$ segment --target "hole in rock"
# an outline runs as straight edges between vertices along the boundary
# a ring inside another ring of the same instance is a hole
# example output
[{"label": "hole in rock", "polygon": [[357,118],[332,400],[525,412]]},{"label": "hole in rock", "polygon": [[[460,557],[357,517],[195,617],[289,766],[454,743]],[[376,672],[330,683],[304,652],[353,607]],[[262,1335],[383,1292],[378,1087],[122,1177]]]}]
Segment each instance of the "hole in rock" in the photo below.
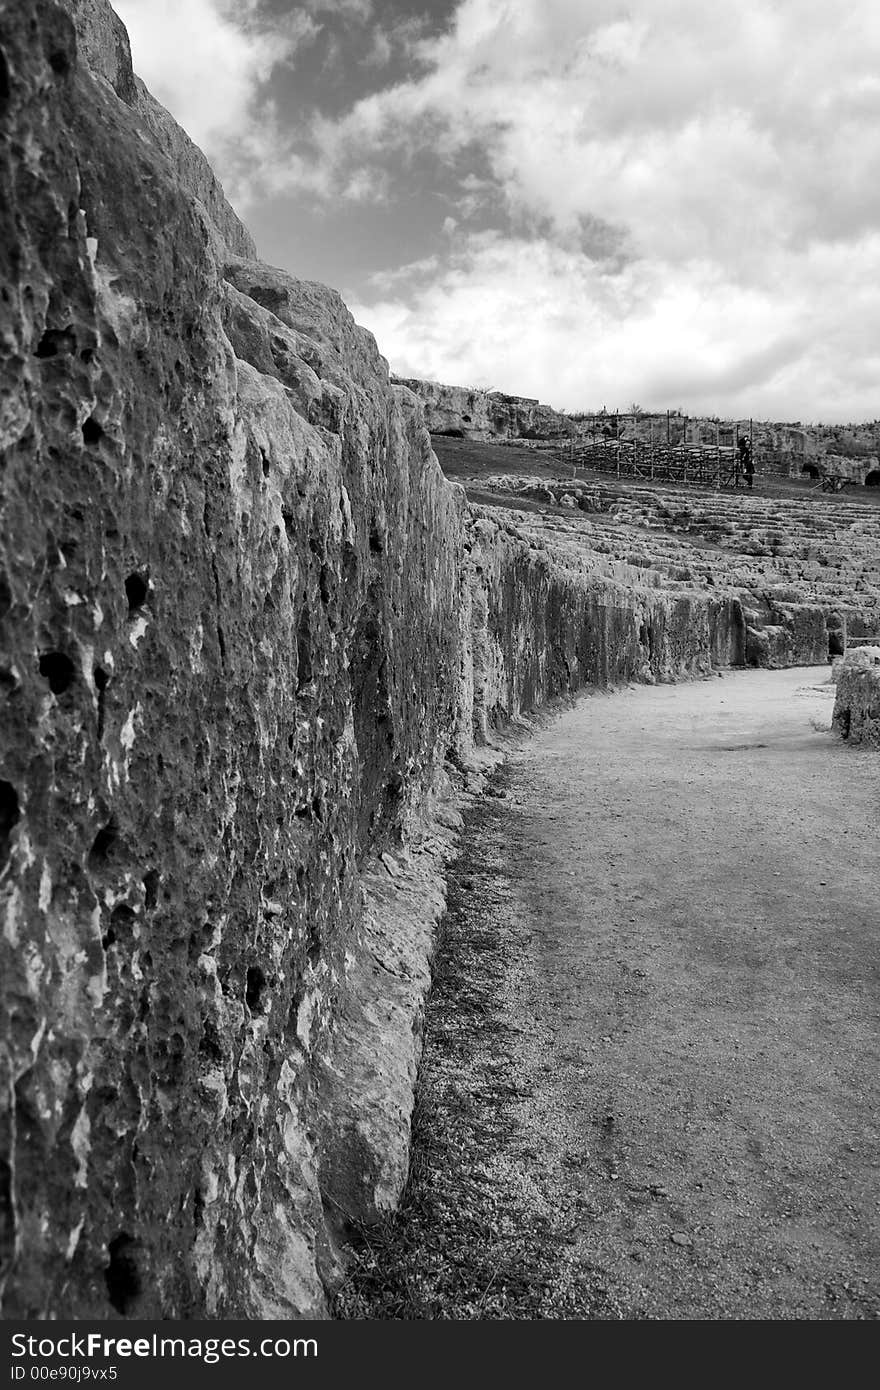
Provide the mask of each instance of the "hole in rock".
[{"label": "hole in rock", "polygon": [[300,689],[311,682],[313,674],[312,663],[312,648],[309,615],[307,608],[304,604],[300,614],[297,635],[297,687]]},{"label": "hole in rock", "polygon": [[369,548],[371,553],[376,554],[383,554],[383,546],[382,539],[376,527],[371,528],[369,540]]},{"label": "hole in rock", "polygon": [[149,584],[147,578],[142,573],[133,572],[125,579],[125,590],[130,612],[134,612],[143,606],[146,601],[149,590]]},{"label": "hole in rock", "polygon": [[64,76],[70,71],[70,57],[68,53],[61,49],[55,49],[49,53],[48,58],[49,64],[53,72],[59,76]]},{"label": "hole in rock", "polygon": [[272,286],[264,286],[256,285],[247,289],[245,293],[258,304],[276,314],[285,305],[286,295],[284,291]]},{"label": "hole in rock", "polygon": [[9,844],[12,832],[20,817],[20,806],[17,793],[12,784],[6,781],[0,781],[0,870],[7,863],[9,856]]},{"label": "hole in rock", "polygon": [[159,873],[154,868],[145,873],[142,880],[145,894],[145,908],[150,911],[156,906],[160,881]]},{"label": "hole in rock", "polygon": [[71,324],[62,329],[47,329],[43,334],[37,346],[35,354],[37,358],[47,359],[58,356],[71,355],[76,351],[76,337]]},{"label": "hole in rock", "polygon": [[93,361],[95,354],[94,349],[90,347],[85,347],[80,353],[80,360],[87,365]]},{"label": "hole in rock", "polygon": [[880,487],[880,470],[873,470],[865,477],[865,487]]},{"label": "hole in rock", "polygon": [[118,841],[118,830],[112,817],[97,833],[88,856],[88,864],[90,868],[95,869],[106,863],[112,855]]},{"label": "hole in rock", "polygon": [[76,672],[73,661],[65,654],[60,652],[49,652],[42,655],[39,660],[39,673],[48,680],[51,692],[56,695],[64,693],[74,681]]},{"label": "hole in rock", "polygon": [[82,426],[82,434],[84,442],[88,445],[95,445],[104,437],[104,430],[94,417],[89,417],[84,422]]},{"label": "hole in rock", "polygon": [[258,966],[252,966],[247,969],[245,999],[249,1010],[253,1014],[262,1013],[261,1000],[266,983],[266,979],[263,970]]},{"label": "hole in rock", "polygon": [[108,1248],[110,1260],[105,1272],[105,1278],[109,1301],[116,1311],[123,1315],[129,1314],[141,1292],[142,1284],[139,1262],[139,1243],[125,1232],[121,1232],[109,1242]]},{"label": "hole in rock", "polygon": [[107,931],[102,938],[102,945],[105,951],[119,940],[130,936],[131,928],[136,919],[136,915],[132,908],[125,904],[119,904],[112,911]]},{"label": "hole in rock", "polygon": [[105,692],[110,680],[109,674],[99,666],[93,668],[93,678],[95,687],[98,694],[98,722],[97,735],[99,742],[102,738],[105,724],[106,702]]},{"label": "hole in rock", "polygon": [[841,711],[837,718],[842,738],[846,740],[850,737],[851,727],[851,712],[845,709]]}]

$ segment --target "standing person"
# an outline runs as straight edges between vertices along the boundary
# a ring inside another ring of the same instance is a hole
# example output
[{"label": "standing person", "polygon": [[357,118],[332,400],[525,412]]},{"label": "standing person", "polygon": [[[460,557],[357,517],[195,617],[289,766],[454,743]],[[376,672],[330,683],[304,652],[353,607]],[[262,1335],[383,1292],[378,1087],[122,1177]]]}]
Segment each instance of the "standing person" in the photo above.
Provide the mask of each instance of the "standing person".
[{"label": "standing person", "polygon": [[755,469],[750,441],[745,440],[745,447],[743,468],[746,481],[750,489],[752,489]]}]

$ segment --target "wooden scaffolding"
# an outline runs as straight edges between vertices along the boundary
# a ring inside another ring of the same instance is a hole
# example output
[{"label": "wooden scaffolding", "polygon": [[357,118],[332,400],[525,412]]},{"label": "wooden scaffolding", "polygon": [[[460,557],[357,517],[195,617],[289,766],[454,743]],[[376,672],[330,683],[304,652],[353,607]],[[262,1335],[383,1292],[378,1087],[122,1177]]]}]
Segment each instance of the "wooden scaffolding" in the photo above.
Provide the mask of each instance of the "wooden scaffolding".
[{"label": "wooden scaffolding", "polygon": [[[575,472],[579,467],[636,479],[668,481],[723,489],[740,487],[744,482],[737,441],[746,433],[746,424],[714,422],[715,442],[689,438],[689,417],[673,415],[622,414],[589,416],[581,434],[558,451],[557,457],[567,462]],[[753,450],[753,423],[748,421],[749,446]],[[697,429],[701,437],[707,432],[704,422]]]}]

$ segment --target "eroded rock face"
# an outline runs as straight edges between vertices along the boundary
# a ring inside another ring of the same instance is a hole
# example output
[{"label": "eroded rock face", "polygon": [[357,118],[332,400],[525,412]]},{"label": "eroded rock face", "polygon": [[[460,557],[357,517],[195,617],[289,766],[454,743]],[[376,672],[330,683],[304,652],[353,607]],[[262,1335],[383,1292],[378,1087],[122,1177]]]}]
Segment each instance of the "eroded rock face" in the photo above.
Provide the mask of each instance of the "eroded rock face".
[{"label": "eroded rock face", "polygon": [[[335,294],[235,258],[207,215],[203,184],[159,149],[138,105],[84,67],[69,14],[45,0],[4,10],[2,44],[8,79],[3,115],[3,684],[4,880],[8,1062],[4,1082],[6,1306],[10,1313],[285,1316],[321,1311],[324,1222],[317,1182],[316,1056],[330,1045],[333,1002],[361,914],[358,861],[406,827],[446,750],[458,686],[463,494],[443,481],[415,402],[389,385],[386,364]],[[118,54],[119,29],[105,13],[105,30]]]},{"label": "eroded rock face", "polygon": [[334,1229],[393,1206],[405,1176],[409,1122],[433,929],[444,905],[440,873],[457,823],[444,761],[460,779],[493,724],[591,680],[668,678],[742,656],[742,614],[725,599],[662,592],[610,557],[571,555],[467,508],[463,490],[442,478],[416,397],[390,380],[383,357],[334,292],[260,264],[204,159],[131,74],[126,35],[103,0],[22,0],[0,7],[0,444],[3,466],[0,596],[0,910],[3,920],[0,1203],[4,1310],[9,1317],[320,1317],[335,1273]]},{"label": "eroded rock face", "polygon": [[876,560],[880,537],[880,514],[874,506],[852,500],[779,501],[750,494],[727,496],[678,487],[640,485],[620,480],[516,476],[481,472],[478,476],[461,478],[470,496],[495,498],[500,505],[531,509],[506,512],[518,535],[582,558],[596,572],[618,577],[627,588],[635,585],[675,595],[689,592],[698,611],[710,593],[719,611],[737,611],[742,640],[712,642],[714,662],[765,666],[812,665],[844,652],[848,634],[874,633],[880,626],[880,591]]},{"label": "eroded rock face", "polygon": [[165,155],[175,172],[177,180],[197,202],[206,219],[210,235],[230,253],[255,257],[256,249],[249,233],[226,200],[222,189],[205,156],[154,97],[133,71],[128,35],[124,25],[105,0],[58,0],[74,20],[81,66],[87,67],[92,76],[109,84],[120,99],[140,116],[142,125],[157,149]]},{"label": "eroded rock face", "polygon": [[563,439],[575,435],[575,426],[568,417],[535,399],[519,397],[498,391],[486,391],[446,385],[414,379],[399,379],[422,403],[428,428],[431,432],[481,440],[506,439]]},{"label": "eroded rock face", "polygon": [[832,725],[840,736],[851,743],[880,746],[880,647],[867,645],[850,651],[835,665],[836,691]]}]

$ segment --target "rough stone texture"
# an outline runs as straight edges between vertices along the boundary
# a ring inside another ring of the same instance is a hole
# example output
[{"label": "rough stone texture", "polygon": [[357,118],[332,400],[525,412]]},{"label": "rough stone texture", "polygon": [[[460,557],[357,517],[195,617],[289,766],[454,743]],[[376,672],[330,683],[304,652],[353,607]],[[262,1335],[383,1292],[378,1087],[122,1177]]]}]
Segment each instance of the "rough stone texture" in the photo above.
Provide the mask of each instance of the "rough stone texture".
[{"label": "rough stone texture", "polygon": [[230,252],[245,256],[257,255],[253,240],[226,200],[222,189],[205,156],[133,72],[129,39],[124,25],[105,0],[64,0],[64,6],[72,15],[76,28],[79,53],[93,75],[109,83],[119,98],[138,113],[156,146],[167,156],[179,179],[197,200],[211,229]]},{"label": "rough stone texture", "polygon": [[414,379],[394,378],[415,394],[423,406],[427,426],[431,432],[475,439],[539,439],[571,437],[575,434],[575,426],[568,417],[535,399],[507,395],[499,391],[488,391],[451,386]]},{"label": "rough stone texture", "polygon": [[[742,629],[742,636],[713,650],[714,661],[771,666],[814,664],[844,651],[848,635],[880,632],[880,581],[876,561],[880,540],[880,513],[875,506],[846,499],[785,501],[745,494],[730,496],[667,486],[643,486],[618,480],[521,476],[489,472],[496,451],[486,448],[482,453],[493,456],[479,475],[458,474],[472,499],[495,499],[519,534],[582,555],[584,563],[626,567],[623,581],[672,593],[692,592],[698,607],[709,594],[741,615],[726,622]],[[508,451],[498,451],[502,465]]]},{"label": "rough stone texture", "polygon": [[849,651],[836,665],[835,679],[837,687],[832,722],[832,727],[846,740],[854,744],[880,745],[880,647],[866,646]]},{"label": "rough stone texture", "polygon": [[5,1314],[63,1317],[277,1317],[323,1315],[337,1227],[393,1206],[402,1184],[433,930],[444,903],[439,877],[457,823],[443,761],[451,757],[456,783],[476,785],[475,750],[494,725],[588,680],[666,679],[744,657],[743,610],[729,596],[661,585],[618,556],[569,546],[468,507],[463,490],[442,477],[416,396],[390,381],[383,357],[334,292],[261,265],[202,157],[131,76],[126,35],[103,0],[0,2],[0,444],[3,474],[0,568],[0,915],[4,921],[0,1098],[0,1250]]},{"label": "rough stone texture", "polygon": [[846,654],[834,657],[830,679],[832,683],[836,684],[842,671],[852,669],[868,669],[880,665],[880,647],[873,644],[867,644],[851,648]]},{"label": "rough stone texture", "polygon": [[638,571],[545,539],[485,511],[477,512],[471,528],[469,623],[471,649],[473,732],[478,741],[519,713],[553,697],[569,695],[583,685],[665,680],[708,672],[715,657],[728,665],[736,656],[738,615],[700,594],[666,594],[642,583]]},{"label": "rough stone texture", "polygon": [[[320,1112],[314,1077],[332,1048],[333,1014],[361,914],[358,862],[405,832],[447,749],[458,690],[463,494],[442,479],[414,399],[390,387],[384,361],[334,293],[231,258],[228,281],[189,171],[158,150],[142,114],[79,64],[70,17],[46,0],[3,8],[2,326],[3,572],[2,690],[4,987],[3,1186],[5,1309],[11,1314],[194,1316],[311,1314],[324,1307],[318,1268],[327,1244],[317,1178]],[[253,368],[251,343],[269,344],[271,370]]]}]

